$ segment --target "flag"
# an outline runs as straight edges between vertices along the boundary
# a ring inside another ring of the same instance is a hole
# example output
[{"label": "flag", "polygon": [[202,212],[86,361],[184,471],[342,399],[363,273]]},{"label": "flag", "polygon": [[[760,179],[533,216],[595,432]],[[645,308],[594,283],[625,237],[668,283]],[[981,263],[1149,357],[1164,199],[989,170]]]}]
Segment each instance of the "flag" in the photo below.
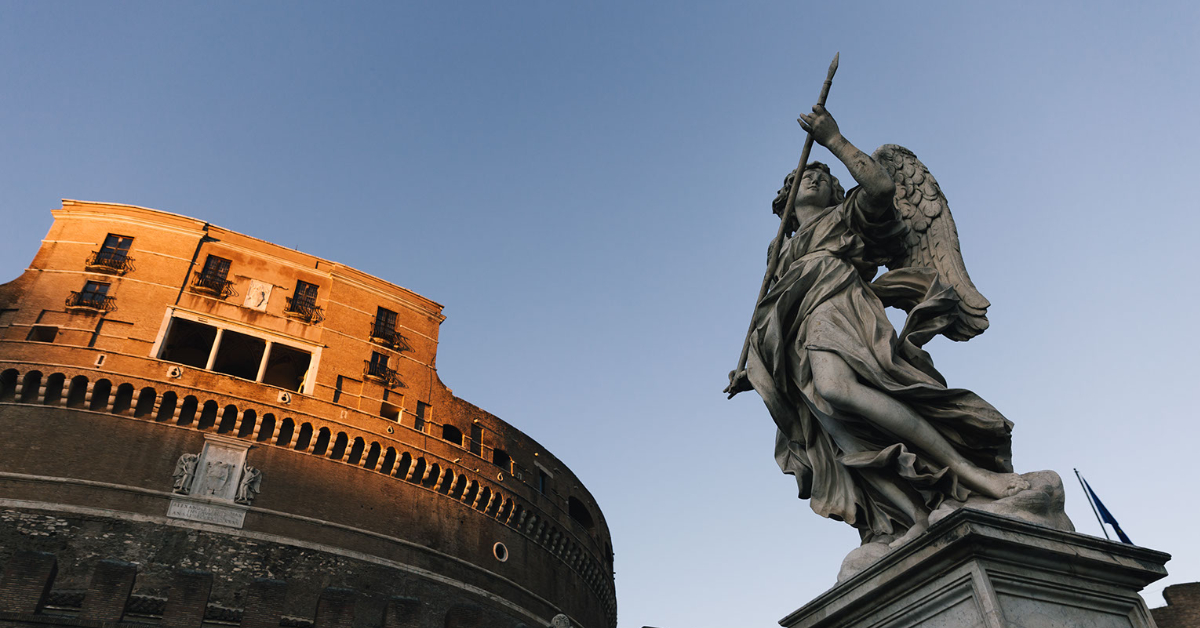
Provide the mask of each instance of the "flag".
[{"label": "flag", "polygon": [[1135,545],[1123,531],[1115,518],[1103,504],[1087,482],[1080,477],[1083,482],[1089,497],[1092,501],[1104,522],[1110,524],[1122,542],[1128,544]]}]

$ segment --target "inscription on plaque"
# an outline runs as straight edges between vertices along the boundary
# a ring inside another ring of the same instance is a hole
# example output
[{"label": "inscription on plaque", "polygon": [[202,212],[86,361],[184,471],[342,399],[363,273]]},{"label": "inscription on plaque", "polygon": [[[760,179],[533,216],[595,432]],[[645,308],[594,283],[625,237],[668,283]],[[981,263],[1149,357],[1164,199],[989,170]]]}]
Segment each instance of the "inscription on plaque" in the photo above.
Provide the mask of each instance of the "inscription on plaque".
[{"label": "inscription on plaque", "polygon": [[239,528],[244,525],[245,509],[216,505],[181,499],[172,499],[167,513],[168,517],[183,519]]}]

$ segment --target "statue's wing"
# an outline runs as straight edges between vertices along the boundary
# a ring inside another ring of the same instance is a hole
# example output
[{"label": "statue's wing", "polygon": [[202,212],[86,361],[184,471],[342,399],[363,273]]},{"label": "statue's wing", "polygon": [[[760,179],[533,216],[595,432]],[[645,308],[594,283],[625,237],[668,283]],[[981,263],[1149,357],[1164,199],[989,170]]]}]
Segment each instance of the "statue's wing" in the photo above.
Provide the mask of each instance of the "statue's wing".
[{"label": "statue's wing", "polygon": [[941,280],[949,285],[959,297],[959,312],[953,323],[940,331],[952,340],[965,341],[983,332],[988,326],[986,311],[991,304],[976,288],[969,277],[962,258],[957,231],[947,201],[935,179],[926,167],[909,149],[888,143],[880,147],[873,154],[874,160],[886,169],[895,184],[895,206],[909,230],[905,245],[905,252],[887,265],[890,269],[909,268],[931,268],[936,270]]}]

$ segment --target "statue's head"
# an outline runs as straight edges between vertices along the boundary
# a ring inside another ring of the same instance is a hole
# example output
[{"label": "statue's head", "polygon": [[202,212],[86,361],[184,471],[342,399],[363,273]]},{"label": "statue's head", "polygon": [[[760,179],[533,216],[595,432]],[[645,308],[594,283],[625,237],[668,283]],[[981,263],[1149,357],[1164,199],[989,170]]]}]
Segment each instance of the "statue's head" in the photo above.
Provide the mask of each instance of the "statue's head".
[{"label": "statue's head", "polygon": [[[845,192],[837,178],[833,176],[827,164],[815,161],[808,164],[805,170],[805,178],[810,181],[801,181],[801,188],[797,190],[797,199],[804,199],[806,195],[815,193],[807,187],[809,183],[822,178],[828,183],[828,200],[821,205],[830,205],[842,202],[845,197]],[[781,215],[797,171],[794,170],[786,176],[783,187],[777,192],[777,196],[772,203],[772,210],[777,215]]]}]

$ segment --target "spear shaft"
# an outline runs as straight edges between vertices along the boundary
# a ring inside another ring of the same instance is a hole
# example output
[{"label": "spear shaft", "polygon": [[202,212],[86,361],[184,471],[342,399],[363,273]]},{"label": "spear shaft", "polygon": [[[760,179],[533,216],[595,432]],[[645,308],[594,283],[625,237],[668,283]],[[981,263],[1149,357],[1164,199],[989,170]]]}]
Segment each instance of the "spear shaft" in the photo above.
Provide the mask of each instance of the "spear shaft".
[{"label": "spear shaft", "polygon": [[[776,235],[769,248],[769,256],[768,267],[757,298],[755,308],[762,300],[769,288],[771,280],[777,269],[780,249],[789,221],[795,210],[793,206],[802,176],[803,176],[814,141],[812,134],[808,132],[797,169],[789,190],[786,204],[782,213],[780,225]],[[830,65],[816,104],[824,107],[838,66],[840,53],[836,53]],[[754,328],[754,315],[752,319],[744,343],[736,370],[730,373],[731,386],[738,373],[745,369],[750,347],[751,335]],[[730,399],[736,393],[730,392]]]}]

